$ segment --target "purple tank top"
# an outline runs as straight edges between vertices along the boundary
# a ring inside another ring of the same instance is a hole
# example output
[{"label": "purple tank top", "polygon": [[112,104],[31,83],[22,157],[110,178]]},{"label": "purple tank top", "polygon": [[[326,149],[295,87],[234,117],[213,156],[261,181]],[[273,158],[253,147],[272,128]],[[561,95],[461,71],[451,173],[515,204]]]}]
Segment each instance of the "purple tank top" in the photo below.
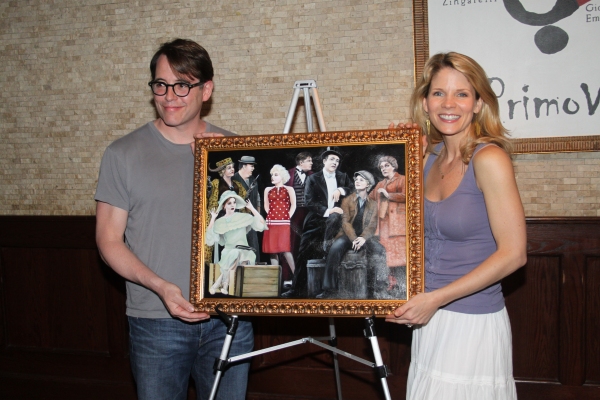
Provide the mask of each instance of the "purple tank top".
[{"label": "purple tank top", "polygon": [[[429,292],[445,286],[471,271],[498,249],[491,231],[483,194],[477,186],[471,161],[458,187],[450,196],[438,203],[424,199],[425,261],[425,291]],[[500,283],[496,283],[478,292],[450,303],[442,308],[446,310],[470,314],[482,314],[500,311],[505,305]],[[437,156],[430,153],[424,169],[424,182]],[[476,147],[473,157],[485,145],[481,144]],[[435,147],[438,152],[442,148],[443,143]]]}]

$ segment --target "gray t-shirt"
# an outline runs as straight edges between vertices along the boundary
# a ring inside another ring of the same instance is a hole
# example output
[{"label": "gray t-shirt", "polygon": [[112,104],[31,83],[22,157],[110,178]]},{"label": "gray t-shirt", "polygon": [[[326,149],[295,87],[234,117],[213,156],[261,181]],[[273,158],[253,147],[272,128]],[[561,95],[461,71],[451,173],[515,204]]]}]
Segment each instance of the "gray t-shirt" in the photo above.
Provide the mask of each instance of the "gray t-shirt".
[{"label": "gray t-shirt", "polygon": [[[193,189],[193,177],[194,157],[189,144],[175,144],[165,139],[152,122],[150,122],[109,145],[102,159],[95,199],[127,211],[128,217],[125,233],[125,243],[141,261],[162,278],[177,285],[182,291],[184,298],[189,299]],[[170,318],[169,314],[161,300],[155,293],[135,283],[127,282],[127,315],[144,318]],[[222,133],[229,136],[234,134],[207,123],[206,131]]]}]

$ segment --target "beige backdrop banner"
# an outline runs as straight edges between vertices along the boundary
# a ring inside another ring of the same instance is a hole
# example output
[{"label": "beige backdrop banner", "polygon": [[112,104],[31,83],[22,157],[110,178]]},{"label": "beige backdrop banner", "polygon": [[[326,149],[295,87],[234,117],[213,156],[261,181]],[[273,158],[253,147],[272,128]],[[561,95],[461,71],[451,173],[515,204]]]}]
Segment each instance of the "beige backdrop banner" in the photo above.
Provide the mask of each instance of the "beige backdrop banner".
[{"label": "beige backdrop banner", "polygon": [[485,69],[499,98],[502,120],[515,138],[586,135],[600,135],[600,54],[598,42],[600,35],[600,2],[587,0],[428,0],[430,54],[445,51],[457,51],[475,58]]}]

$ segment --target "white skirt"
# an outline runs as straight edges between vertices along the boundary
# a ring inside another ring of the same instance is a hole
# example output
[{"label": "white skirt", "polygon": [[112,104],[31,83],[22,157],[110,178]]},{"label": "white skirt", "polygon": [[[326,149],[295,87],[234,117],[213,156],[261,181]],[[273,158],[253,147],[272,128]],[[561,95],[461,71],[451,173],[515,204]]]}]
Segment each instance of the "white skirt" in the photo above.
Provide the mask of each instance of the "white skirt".
[{"label": "white skirt", "polygon": [[508,315],[505,308],[498,312],[490,314],[466,314],[442,310],[437,311],[427,325],[414,328],[406,399],[411,400],[424,400],[428,399],[443,400],[508,400],[517,399],[515,384],[512,372],[512,338]]}]

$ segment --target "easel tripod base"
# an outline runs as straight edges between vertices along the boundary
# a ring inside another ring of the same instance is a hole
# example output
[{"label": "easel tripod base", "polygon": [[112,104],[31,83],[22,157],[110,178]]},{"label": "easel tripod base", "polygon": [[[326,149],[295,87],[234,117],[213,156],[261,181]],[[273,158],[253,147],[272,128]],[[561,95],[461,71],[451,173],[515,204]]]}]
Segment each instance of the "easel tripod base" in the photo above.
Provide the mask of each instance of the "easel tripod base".
[{"label": "easel tripod base", "polygon": [[[226,323],[228,328],[222,351],[220,357],[214,362],[215,379],[209,399],[214,400],[222,374],[227,369],[230,364],[237,362],[259,355],[279,350],[298,345],[308,343],[316,345],[332,352],[334,357],[334,362],[338,399],[342,400],[341,391],[341,385],[339,377],[339,368],[337,362],[337,355],[343,356],[368,366],[374,368],[381,382],[386,400],[391,400],[389,389],[387,383],[388,369],[383,363],[380,350],[374,328],[374,315],[365,319],[365,324],[364,335],[370,341],[374,354],[375,362],[368,361],[334,347],[337,341],[333,322],[333,318],[329,318],[330,330],[331,337],[308,337],[289,342],[240,355],[228,358],[230,348],[237,329],[237,321],[238,317],[236,315],[230,316],[223,312],[217,306],[216,311],[221,319]],[[333,345],[327,345],[320,340],[327,340]]]}]

